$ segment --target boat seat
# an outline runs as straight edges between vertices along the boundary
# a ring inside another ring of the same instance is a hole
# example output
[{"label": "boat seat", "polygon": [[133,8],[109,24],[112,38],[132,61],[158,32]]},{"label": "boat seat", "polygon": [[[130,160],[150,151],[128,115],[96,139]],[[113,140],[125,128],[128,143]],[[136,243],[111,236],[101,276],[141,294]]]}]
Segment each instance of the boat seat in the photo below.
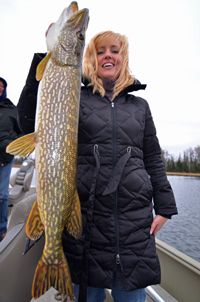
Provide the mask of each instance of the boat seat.
[{"label": "boat seat", "polygon": [[31,300],[31,292],[33,279],[34,275],[38,262],[41,257],[44,244],[44,236],[36,243],[33,246],[24,256],[23,254],[24,250],[27,236],[25,230],[26,224],[31,208],[37,197],[36,192],[18,202],[13,209],[11,213],[10,218],[8,225],[8,229],[7,234],[4,239],[0,243],[0,301],[14,301],[27,302]]},{"label": "boat seat", "polygon": [[8,212],[8,216],[10,215],[12,207],[18,203],[21,200],[29,195],[34,193],[35,191],[35,187],[32,191],[31,188],[31,183],[34,171],[34,160],[30,160],[28,159],[23,162],[19,170],[14,174],[10,177],[10,184],[12,187],[9,191],[9,195],[8,208],[9,206]]}]

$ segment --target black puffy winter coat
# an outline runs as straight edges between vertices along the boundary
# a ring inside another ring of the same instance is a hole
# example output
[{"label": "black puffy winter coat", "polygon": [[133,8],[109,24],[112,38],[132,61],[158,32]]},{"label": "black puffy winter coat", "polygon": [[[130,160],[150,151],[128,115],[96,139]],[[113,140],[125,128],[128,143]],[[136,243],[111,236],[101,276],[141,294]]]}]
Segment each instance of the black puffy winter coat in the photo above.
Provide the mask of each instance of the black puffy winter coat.
[{"label": "black puffy winter coat", "polygon": [[[150,235],[150,229],[153,218],[152,209],[152,198],[156,214],[168,217],[177,214],[177,210],[172,190],[167,178],[162,161],[160,148],[148,103],[143,99],[127,93],[144,88],[139,82],[128,87],[117,96],[112,103],[107,97],[101,97],[98,93],[92,94],[92,87],[84,86],[81,91],[78,146],[78,161],[77,186],[81,204],[83,227],[82,237],[76,241],[65,229],[63,236],[63,246],[68,262],[74,284],[80,284],[84,273],[89,286],[107,288],[112,288],[114,271],[118,275],[119,289],[128,291],[160,283],[160,266],[156,252],[154,234]],[[23,132],[27,133],[27,126],[32,132],[34,127],[34,116],[35,108],[33,94],[37,89],[37,85],[33,79],[34,64],[32,64],[29,75],[18,104],[19,121]]]},{"label": "black puffy winter coat", "polygon": [[150,235],[150,229],[153,218],[152,213],[152,198],[153,198],[155,213],[167,217],[177,213],[176,207],[172,190],[166,176],[162,161],[160,148],[148,103],[143,99],[126,93],[139,89],[143,85],[137,84],[129,87],[122,92],[111,102],[105,97],[92,93],[92,88],[83,87],[81,93],[81,99],[79,123],[79,134],[77,187],[81,202],[83,222],[83,236],[76,241],[65,232],[63,243],[69,264],[73,282],[79,284],[81,279],[82,259],[83,249],[87,250],[89,245],[88,285],[94,287],[103,287],[112,288],[113,280],[113,272],[116,271],[118,276],[119,288],[127,291],[145,287],[151,284],[156,284],[160,282],[160,266],[156,252],[154,234]]}]

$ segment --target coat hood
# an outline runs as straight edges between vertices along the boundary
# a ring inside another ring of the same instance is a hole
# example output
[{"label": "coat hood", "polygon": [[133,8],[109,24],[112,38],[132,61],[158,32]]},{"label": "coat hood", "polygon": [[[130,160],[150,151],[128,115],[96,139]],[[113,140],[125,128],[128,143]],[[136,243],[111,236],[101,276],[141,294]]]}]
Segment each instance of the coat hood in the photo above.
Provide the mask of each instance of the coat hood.
[{"label": "coat hood", "polygon": [[[139,80],[135,79],[135,81],[133,82],[134,83],[126,87],[123,91],[123,94],[125,91],[125,93],[141,90],[145,90],[147,85],[145,84],[141,84],[141,82]],[[90,84],[90,80],[84,77],[82,77],[82,82],[86,87]],[[93,87],[92,85],[91,87]],[[121,92],[120,93],[121,95]]]},{"label": "coat hood", "polygon": [[124,90],[126,93],[140,90],[145,90],[147,85],[145,84],[141,84],[141,82],[137,79],[136,78],[132,85],[127,86]]}]

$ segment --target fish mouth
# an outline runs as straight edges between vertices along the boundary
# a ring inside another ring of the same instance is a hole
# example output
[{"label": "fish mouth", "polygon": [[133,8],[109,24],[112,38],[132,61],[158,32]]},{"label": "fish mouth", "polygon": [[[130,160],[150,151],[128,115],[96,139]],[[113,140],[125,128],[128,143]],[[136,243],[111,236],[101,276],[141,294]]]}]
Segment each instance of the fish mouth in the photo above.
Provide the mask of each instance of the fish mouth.
[{"label": "fish mouth", "polygon": [[73,1],[68,8],[67,11],[68,18],[67,23],[68,27],[69,27],[72,29],[80,28],[81,31],[86,31],[88,26],[89,18],[89,11],[87,8],[81,9],[83,10],[78,10],[78,5],[76,1]]}]

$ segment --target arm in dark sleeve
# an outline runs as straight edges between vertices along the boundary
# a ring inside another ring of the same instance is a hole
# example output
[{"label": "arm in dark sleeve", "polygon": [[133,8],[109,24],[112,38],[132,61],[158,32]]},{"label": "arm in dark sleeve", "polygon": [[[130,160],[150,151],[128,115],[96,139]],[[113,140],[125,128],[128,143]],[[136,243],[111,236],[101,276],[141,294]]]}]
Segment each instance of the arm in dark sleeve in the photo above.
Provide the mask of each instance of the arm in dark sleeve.
[{"label": "arm in dark sleeve", "polygon": [[156,131],[154,123],[151,114],[148,104],[147,104],[145,124],[144,144],[143,148],[144,154],[144,162],[147,172],[150,176],[151,181],[153,188],[153,197],[155,213],[168,218],[178,213],[173,192],[170,184],[167,178],[161,156],[161,151],[158,139],[156,135]]},{"label": "arm in dark sleeve", "polygon": [[7,136],[2,142],[1,140],[0,148],[0,152],[6,152],[6,148],[10,143],[23,135],[19,128],[17,121],[17,109],[15,105],[13,105],[11,109],[10,107],[11,114],[10,112],[9,118],[8,129],[10,131],[7,131],[8,135]]},{"label": "arm in dark sleeve", "polygon": [[15,139],[19,138],[19,137],[23,136],[23,134],[20,129],[18,123],[18,121],[17,108],[18,107],[14,106],[15,113],[14,115],[14,119],[13,123],[14,131],[16,135]]},{"label": "arm in dark sleeve", "polygon": [[21,93],[17,106],[18,117],[18,121],[19,127],[24,134],[28,134],[29,133],[34,132],[35,121],[35,117],[37,98],[37,92],[39,83],[36,79],[36,71],[37,67],[40,62],[46,55],[45,53],[35,53],[32,61],[25,85]]}]

